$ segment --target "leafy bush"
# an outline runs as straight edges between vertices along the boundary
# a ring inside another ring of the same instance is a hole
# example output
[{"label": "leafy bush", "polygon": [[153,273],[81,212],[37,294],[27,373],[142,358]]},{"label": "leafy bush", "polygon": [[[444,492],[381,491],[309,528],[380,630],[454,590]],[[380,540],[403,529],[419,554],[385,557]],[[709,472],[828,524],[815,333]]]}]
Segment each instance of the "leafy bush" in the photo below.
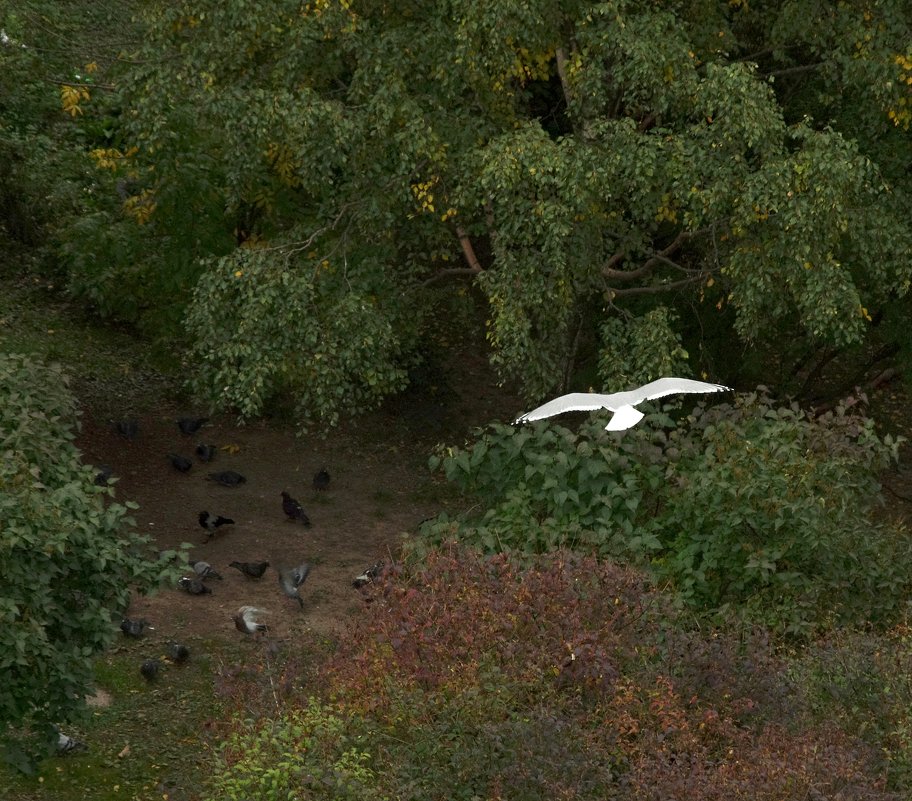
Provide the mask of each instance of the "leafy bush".
[{"label": "leafy bush", "polygon": [[79,712],[92,686],[92,657],[110,643],[116,631],[110,616],[128,606],[132,588],[147,592],[175,571],[139,555],[148,549],[148,539],[126,530],[132,523],[125,506],[110,501],[112,490],[94,485],[94,470],[80,463],[79,454],[72,442],[78,415],[74,399],[67,389],[67,378],[58,367],[39,364],[21,356],[0,354],[0,454],[0,558],[4,579],[0,605],[0,737],[13,736],[8,726],[30,724],[34,732],[48,731],[51,724],[65,721]]},{"label": "leafy bush", "polygon": [[662,558],[655,561],[657,575],[671,579],[689,602],[701,608],[716,608],[731,604],[742,607],[746,614],[792,633],[803,633],[823,622],[882,622],[896,617],[908,596],[911,561],[908,533],[899,525],[878,521],[874,512],[881,499],[877,476],[897,455],[898,442],[889,435],[880,440],[871,421],[842,407],[815,419],[795,406],[776,408],[769,398],[752,395],[739,398],[734,408],[719,406],[694,413],[687,426],[671,433],[665,455],[669,457],[662,508],[648,526],[665,546]]},{"label": "leafy bush", "polygon": [[467,449],[450,448],[432,457],[431,468],[440,469],[484,510],[455,519],[445,515],[423,526],[424,540],[432,545],[451,537],[489,552],[542,553],[561,546],[649,565],[656,576],[673,584],[686,602],[701,610],[733,609],[794,634],[807,633],[818,624],[867,620],[885,622],[895,618],[908,594],[912,552],[905,528],[875,518],[880,488],[876,476],[897,454],[898,440],[878,437],[871,421],[846,406],[815,419],[794,406],[778,409],[770,398],[756,395],[741,396],[735,405],[701,406],[666,435],[656,424],[672,422],[667,417],[653,416],[621,435],[603,433],[598,415],[574,432],[548,422],[519,427],[492,425]]},{"label": "leafy bush", "polygon": [[602,423],[590,420],[575,433],[566,428],[545,422],[519,427],[495,423],[479,433],[477,441],[467,450],[452,448],[440,449],[430,460],[431,469],[442,469],[448,480],[478,500],[483,511],[475,517],[455,521],[445,514],[422,527],[423,534],[431,544],[438,544],[458,533],[459,540],[489,552],[512,550],[527,554],[543,553],[560,548],[572,548],[605,556],[625,556],[634,560],[659,547],[659,541],[645,530],[643,523],[655,513],[653,500],[662,483],[662,432],[642,426],[621,437],[605,437]]},{"label": "leafy bush", "polygon": [[[289,704],[274,721],[235,724],[237,731],[224,750],[225,769],[214,784],[213,798],[330,798],[356,792],[400,800],[503,798],[542,799],[772,799],[790,801],[811,797],[885,801],[898,798],[883,789],[884,775],[873,750],[834,725],[808,726],[802,706],[763,639],[736,640],[724,632],[680,634],[681,623],[664,597],[646,590],[644,576],[632,570],[563,551],[537,557],[522,569],[504,554],[484,558],[474,551],[450,547],[430,552],[425,563],[408,570],[399,565],[366,591],[371,601],[315,682],[324,700]],[[752,681],[761,670],[767,682]]]},{"label": "leafy bush", "polygon": [[343,719],[312,699],[306,706],[288,711],[280,720],[272,721],[248,722],[223,745],[222,754],[225,770],[216,776],[211,788],[212,798],[221,801],[242,801],[253,798],[263,801],[285,801],[289,799],[350,799],[360,801],[373,784],[373,772],[367,764],[369,757],[346,731]]}]

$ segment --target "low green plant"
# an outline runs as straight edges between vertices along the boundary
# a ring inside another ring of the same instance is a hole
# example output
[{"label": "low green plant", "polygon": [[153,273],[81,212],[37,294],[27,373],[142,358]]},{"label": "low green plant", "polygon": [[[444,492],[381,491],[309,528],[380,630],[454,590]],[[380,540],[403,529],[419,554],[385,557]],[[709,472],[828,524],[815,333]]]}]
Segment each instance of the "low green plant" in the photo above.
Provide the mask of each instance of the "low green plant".
[{"label": "low green plant", "polygon": [[242,801],[253,798],[263,801],[284,801],[292,799],[349,799],[359,801],[367,794],[374,798],[384,798],[373,793],[375,775],[370,765],[371,757],[355,739],[347,734],[343,719],[315,700],[311,698],[305,705],[285,712],[279,719],[247,722],[227,740],[222,749],[223,770],[217,773],[210,790],[213,801]]},{"label": "low green plant", "polygon": [[[150,540],[131,531],[130,506],[113,502],[112,489],[94,484],[95,470],[81,464],[79,452],[72,443],[77,422],[76,402],[67,389],[68,378],[58,366],[42,364],[21,356],[0,354],[0,466],[0,562],[3,566],[3,591],[0,601],[0,733],[9,757],[26,770],[42,742],[52,741],[53,724],[68,722],[84,709],[84,697],[92,692],[92,659],[112,641],[116,631],[111,618],[128,606],[133,589],[146,593],[165,580],[175,580],[178,569],[167,562],[146,559]],[[35,736],[31,744],[20,737],[27,729]]]}]

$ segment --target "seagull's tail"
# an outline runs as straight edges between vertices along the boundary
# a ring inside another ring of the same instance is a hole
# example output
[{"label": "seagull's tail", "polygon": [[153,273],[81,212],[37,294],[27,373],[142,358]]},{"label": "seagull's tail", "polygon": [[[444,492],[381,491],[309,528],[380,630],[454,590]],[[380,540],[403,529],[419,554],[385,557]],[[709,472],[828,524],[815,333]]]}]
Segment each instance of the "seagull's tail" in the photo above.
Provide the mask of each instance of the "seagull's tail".
[{"label": "seagull's tail", "polygon": [[617,409],[605,429],[609,431],[619,431],[629,429],[638,423],[645,415],[630,405],[625,405]]}]

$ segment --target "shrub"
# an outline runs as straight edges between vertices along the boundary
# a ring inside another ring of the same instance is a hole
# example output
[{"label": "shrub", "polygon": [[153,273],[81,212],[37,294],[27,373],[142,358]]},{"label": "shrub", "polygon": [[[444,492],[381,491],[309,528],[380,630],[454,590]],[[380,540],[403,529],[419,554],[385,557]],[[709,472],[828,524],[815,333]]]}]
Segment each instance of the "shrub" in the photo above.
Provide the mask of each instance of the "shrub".
[{"label": "shrub", "polygon": [[771,694],[753,694],[749,665],[762,663],[773,683],[782,673],[761,640],[739,643],[720,630],[704,638],[691,632],[689,644],[674,634],[680,624],[663,597],[643,590],[643,577],[633,571],[564,552],[538,557],[522,569],[504,555],[485,558],[471,551],[449,547],[431,552],[425,565],[408,571],[398,567],[367,591],[371,602],[314,684],[323,690],[323,702],[291,703],[274,722],[241,723],[223,752],[226,770],[215,780],[212,798],[319,799],[362,793],[378,798],[412,799],[655,799],[674,798],[797,801],[808,797],[880,801],[899,798],[884,789],[884,774],[873,750],[835,725],[808,726],[799,700],[755,714]]},{"label": "shrub", "polygon": [[890,437],[878,438],[871,420],[850,412],[845,406],[815,419],[795,406],[775,408],[769,398],[751,395],[741,397],[735,405],[696,411],[688,426],[671,432],[666,453],[669,457],[662,508],[648,526],[664,544],[663,557],[654,564],[659,576],[671,579],[689,603],[705,610],[734,605],[749,616],[793,634],[807,633],[821,623],[885,622],[896,617],[908,595],[911,564],[908,533],[901,526],[876,520],[874,512],[881,499],[877,476],[897,454],[898,442]]},{"label": "shrub", "polygon": [[543,553],[561,546],[649,565],[655,576],[672,584],[688,604],[703,611],[732,611],[796,635],[809,634],[816,626],[866,620],[882,623],[895,619],[908,594],[912,557],[907,530],[894,523],[874,518],[881,497],[877,474],[897,456],[898,440],[876,435],[872,422],[846,405],[816,419],[794,406],[778,408],[768,396],[742,395],[735,405],[702,406],[666,434],[656,426],[672,422],[666,417],[648,416],[642,425],[618,435],[604,433],[597,416],[574,432],[546,422],[522,427],[491,425],[468,449],[444,449],[431,459],[431,467],[441,470],[484,510],[457,518],[442,516],[422,527],[423,538],[433,546],[449,536],[488,552]]},{"label": "shrub", "polygon": [[149,540],[130,531],[131,520],[126,506],[110,501],[112,490],[94,485],[94,470],[80,463],[79,454],[72,442],[77,419],[76,403],[67,389],[67,378],[58,367],[39,364],[24,357],[0,354],[0,465],[0,562],[3,566],[3,591],[0,599],[0,734],[12,749],[10,725],[30,724],[33,731],[50,734],[50,725],[73,717],[84,707],[84,696],[92,690],[92,657],[108,645],[116,632],[110,617],[128,606],[132,588],[147,592],[165,578],[174,578],[174,569],[142,558]]},{"label": "shrub", "polygon": [[663,479],[661,461],[664,432],[645,426],[632,430],[622,437],[605,437],[602,423],[590,420],[575,433],[561,426],[545,423],[519,427],[495,424],[477,432],[477,441],[468,449],[448,448],[439,450],[430,460],[431,469],[439,469],[466,494],[478,499],[481,514],[454,520],[444,514],[422,527],[423,536],[434,546],[453,536],[487,552],[514,551],[526,554],[543,553],[566,547],[604,556],[623,556],[636,561],[661,545],[642,525],[655,513],[654,501]]}]

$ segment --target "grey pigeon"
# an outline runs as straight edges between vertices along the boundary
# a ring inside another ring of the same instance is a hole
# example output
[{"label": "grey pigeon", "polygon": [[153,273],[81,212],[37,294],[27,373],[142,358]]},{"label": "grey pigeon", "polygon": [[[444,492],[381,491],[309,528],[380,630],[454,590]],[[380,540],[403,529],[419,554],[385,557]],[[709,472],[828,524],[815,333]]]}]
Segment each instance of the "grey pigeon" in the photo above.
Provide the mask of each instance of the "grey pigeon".
[{"label": "grey pigeon", "polygon": [[216,450],[215,446],[201,443],[196,447],[196,453],[200,461],[208,463],[214,459],[216,454]]},{"label": "grey pigeon", "polygon": [[380,575],[384,567],[384,563],[381,561],[376,563],[367,569],[360,575],[355,578],[352,583],[352,587],[359,588],[376,580]]},{"label": "grey pigeon", "polygon": [[175,454],[168,454],[168,457],[173,467],[178,471],[186,473],[192,468],[193,462],[189,459],[183,456]]},{"label": "grey pigeon", "polygon": [[269,561],[256,563],[232,561],[228,566],[235,568],[249,578],[258,579],[262,577],[265,571],[269,566]]},{"label": "grey pigeon", "polygon": [[173,663],[180,664],[186,661],[190,657],[190,652],[186,645],[175,642],[171,642],[168,646],[168,655]]},{"label": "grey pigeon", "polygon": [[76,739],[57,730],[57,734],[56,751],[58,755],[62,755],[78,751],[86,750],[88,745]]},{"label": "grey pigeon", "polygon": [[264,624],[260,623],[256,620],[256,615],[265,613],[265,611],[252,606],[241,606],[233,618],[236,628],[243,633],[254,634],[260,631],[268,631],[268,627]]},{"label": "grey pigeon", "polygon": [[282,500],[282,507],[284,512],[291,521],[298,520],[306,526],[310,526],[310,520],[300,503],[289,495],[286,491],[281,492]]},{"label": "grey pigeon", "polygon": [[208,418],[193,418],[183,417],[176,421],[181,432],[186,435],[191,435],[199,431],[202,426],[210,419]]},{"label": "grey pigeon", "polygon": [[112,478],[113,470],[110,466],[104,465],[99,465],[97,468],[98,471],[94,479],[94,484],[98,486],[108,486],[111,476]]},{"label": "grey pigeon", "polygon": [[299,596],[299,589],[308,577],[311,567],[308,563],[304,563],[299,566],[286,570],[279,570],[279,583],[285,595],[296,600],[302,609],[304,605],[303,599]]},{"label": "grey pigeon", "polygon": [[205,541],[208,542],[219,528],[225,525],[234,524],[235,520],[217,515],[210,514],[208,511],[201,511],[198,516],[199,525],[209,531]]},{"label": "grey pigeon", "polygon": [[319,491],[323,491],[327,489],[330,483],[330,474],[324,466],[315,475],[313,479],[313,489]]},{"label": "grey pigeon", "polygon": [[196,561],[191,565],[195,573],[203,580],[212,579],[222,580],[223,577],[216,571],[212,567],[208,562],[202,561]]},{"label": "grey pigeon", "polygon": [[235,487],[246,482],[246,478],[242,475],[234,471],[228,470],[220,472],[207,474],[207,480],[213,481],[223,486],[230,487]]},{"label": "grey pigeon", "polygon": [[147,681],[152,682],[157,678],[161,665],[160,661],[157,659],[147,659],[141,664],[140,669],[141,674]]},{"label": "grey pigeon", "polygon": [[126,637],[140,638],[146,629],[151,630],[155,629],[148,624],[147,619],[133,620],[125,617],[120,624],[120,628]]},{"label": "grey pigeon", "polygon": [[191,595],[196,595],[211,594],[212,590],[203,583],[200,579],[191,577],[182,577],[178,582],[178,587]]},{"label": "grey pigeon", "polygon": [[137,420],[131,418],[119,421],[115,425],[116,431],[125,438],[132,441],[138,435],[139,427]]}]

